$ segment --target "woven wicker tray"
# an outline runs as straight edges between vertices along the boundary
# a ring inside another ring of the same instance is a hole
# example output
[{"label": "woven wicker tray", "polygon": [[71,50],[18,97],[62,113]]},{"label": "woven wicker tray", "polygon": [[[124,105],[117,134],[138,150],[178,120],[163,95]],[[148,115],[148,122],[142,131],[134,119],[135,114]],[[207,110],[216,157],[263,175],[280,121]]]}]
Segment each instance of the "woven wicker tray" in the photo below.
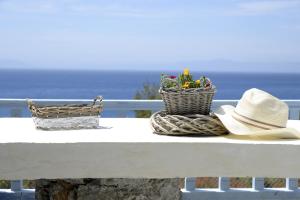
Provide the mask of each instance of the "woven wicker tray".
[{"label": "woven wicker tray", "polygon": [[212,114],[208,115],[193,114],[189,115],[168,115],[166,111],[160,111],[153,114],[150,119],[151,126],[155,133],[165,135],[187,135],[210,136],[218,136],[228,134],[228,132],[220,121],[216,116]]},{"label": "woven wicker tray", "polygon": [[37,128],[47,130],[81,129],[84,128],[97,128],[99,125],[99,116],[103,109],[103,105],[102,102],[103,98],[101,96],[97,96],[91,104],[77,104],[55,105],[39,105],[35,103],[28,99],[28,107],[32,114],[33,119]]}]

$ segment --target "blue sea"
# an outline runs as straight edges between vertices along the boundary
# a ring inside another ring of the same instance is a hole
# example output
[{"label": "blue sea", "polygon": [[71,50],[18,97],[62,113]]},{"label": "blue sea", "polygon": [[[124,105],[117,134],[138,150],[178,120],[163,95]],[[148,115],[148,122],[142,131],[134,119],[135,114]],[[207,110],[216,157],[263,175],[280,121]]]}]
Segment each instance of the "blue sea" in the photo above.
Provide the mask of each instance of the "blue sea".
[{"label": "blue sea", "polygon": [[[53,98],[74,99],[92,99],[97,95],[101,95],[106,99],[133,99],[137,91],[143,89],[143,84],[148,83],[159,84],[161,72],[155,71],[63,71],[61,70],[57,71],[45,70],[41,71],[33,70],[0,70],[0,98],[45,98],[49,99]],[[262,89],[282,99],[300,99],[300,74],[253,73],[197,72],[193,74],[195,79],[203,75],[209,77],[217,88],[215,99],[239,99],[245,90],[255,87]],[[168,74],[178,75],[180,72],[164,72]]]},{"label": "blue sea", "polygon": [[[62,98],[91,99],[97,95],[101,95],[106,99],[133,99],[137,91],[142,89],[144,83],[154,83],[159,84],[161,72],[153,71],[58,71],[16,70],[0,70],[0,98]],[[239,99],[244,91],[250,88],[256,87],[265,90],[282,99],[300,99],[300,74],[282,74],[262,73],[258,74],[252,73],[233,73],[197,72],[193,74],[195,79],[203,75],[209,77],[217,87],[217,92],[214,99]],[[164,72],[171,74],[178,75],[179,72]]]}]

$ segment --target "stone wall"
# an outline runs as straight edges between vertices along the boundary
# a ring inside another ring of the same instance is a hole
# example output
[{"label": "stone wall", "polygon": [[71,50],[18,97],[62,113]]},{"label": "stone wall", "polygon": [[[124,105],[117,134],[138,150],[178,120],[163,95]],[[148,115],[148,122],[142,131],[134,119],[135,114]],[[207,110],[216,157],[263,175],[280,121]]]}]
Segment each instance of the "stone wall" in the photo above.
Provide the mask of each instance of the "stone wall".
[{"label": "stone wall", "polygon": [[49,180],[41,179],[36,181],[36,199],[39,200],[95,200],[99,199],[104,200],[179,200],[181,196],[179,186],[180,179],[66,179],[60,180],[62,179]]}]

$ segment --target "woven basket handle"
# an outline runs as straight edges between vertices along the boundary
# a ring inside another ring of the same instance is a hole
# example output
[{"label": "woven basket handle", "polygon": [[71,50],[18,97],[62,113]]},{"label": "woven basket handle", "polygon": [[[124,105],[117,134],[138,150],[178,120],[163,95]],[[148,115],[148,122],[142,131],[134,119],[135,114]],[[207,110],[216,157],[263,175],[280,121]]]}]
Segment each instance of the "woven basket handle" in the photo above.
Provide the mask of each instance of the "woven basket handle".
[{"label": "woven basket handle", "polygon": [[37,112],[37,108],[35,103],[30,99],[25,99],[27,100],[28,108],[31,112],[31,114],[32,116],[36,116]]},{"label": "woven basket handle", "polygon": [[95,97],[95,98],[93,102],[93,105],[95,105],[97,101],[100,103],[102,102],[103,98],[102,96],[99,96]]},{"label": "woven basket handle", "polygon": [[28,107],[31,111],[33,106],[34,107],[35,104],[34,104],[32,100],[28,99],[26,99],[28,106]]}]

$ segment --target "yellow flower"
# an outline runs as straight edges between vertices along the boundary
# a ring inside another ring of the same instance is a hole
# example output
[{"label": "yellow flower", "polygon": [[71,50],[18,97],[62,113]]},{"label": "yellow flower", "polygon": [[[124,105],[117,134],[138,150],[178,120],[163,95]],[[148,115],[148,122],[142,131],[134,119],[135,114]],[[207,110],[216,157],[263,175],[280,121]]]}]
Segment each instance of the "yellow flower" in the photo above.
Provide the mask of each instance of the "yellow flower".
[{"label": "yellow flower", "polygon": [[190,75],[189,74],[189,70],[190,69],[186,68],[185,67],[183,75],[184,74],[186,76]]},{"label": "yellow flower", "polygon": [[200,80],[196,80],[195,83],[198,85],[200,85]]},{"label": "yellow flower", "polygon": [[190,84],[189,82],[185,82],[183,86],[181,86],[185,89],[188,89]]}]

